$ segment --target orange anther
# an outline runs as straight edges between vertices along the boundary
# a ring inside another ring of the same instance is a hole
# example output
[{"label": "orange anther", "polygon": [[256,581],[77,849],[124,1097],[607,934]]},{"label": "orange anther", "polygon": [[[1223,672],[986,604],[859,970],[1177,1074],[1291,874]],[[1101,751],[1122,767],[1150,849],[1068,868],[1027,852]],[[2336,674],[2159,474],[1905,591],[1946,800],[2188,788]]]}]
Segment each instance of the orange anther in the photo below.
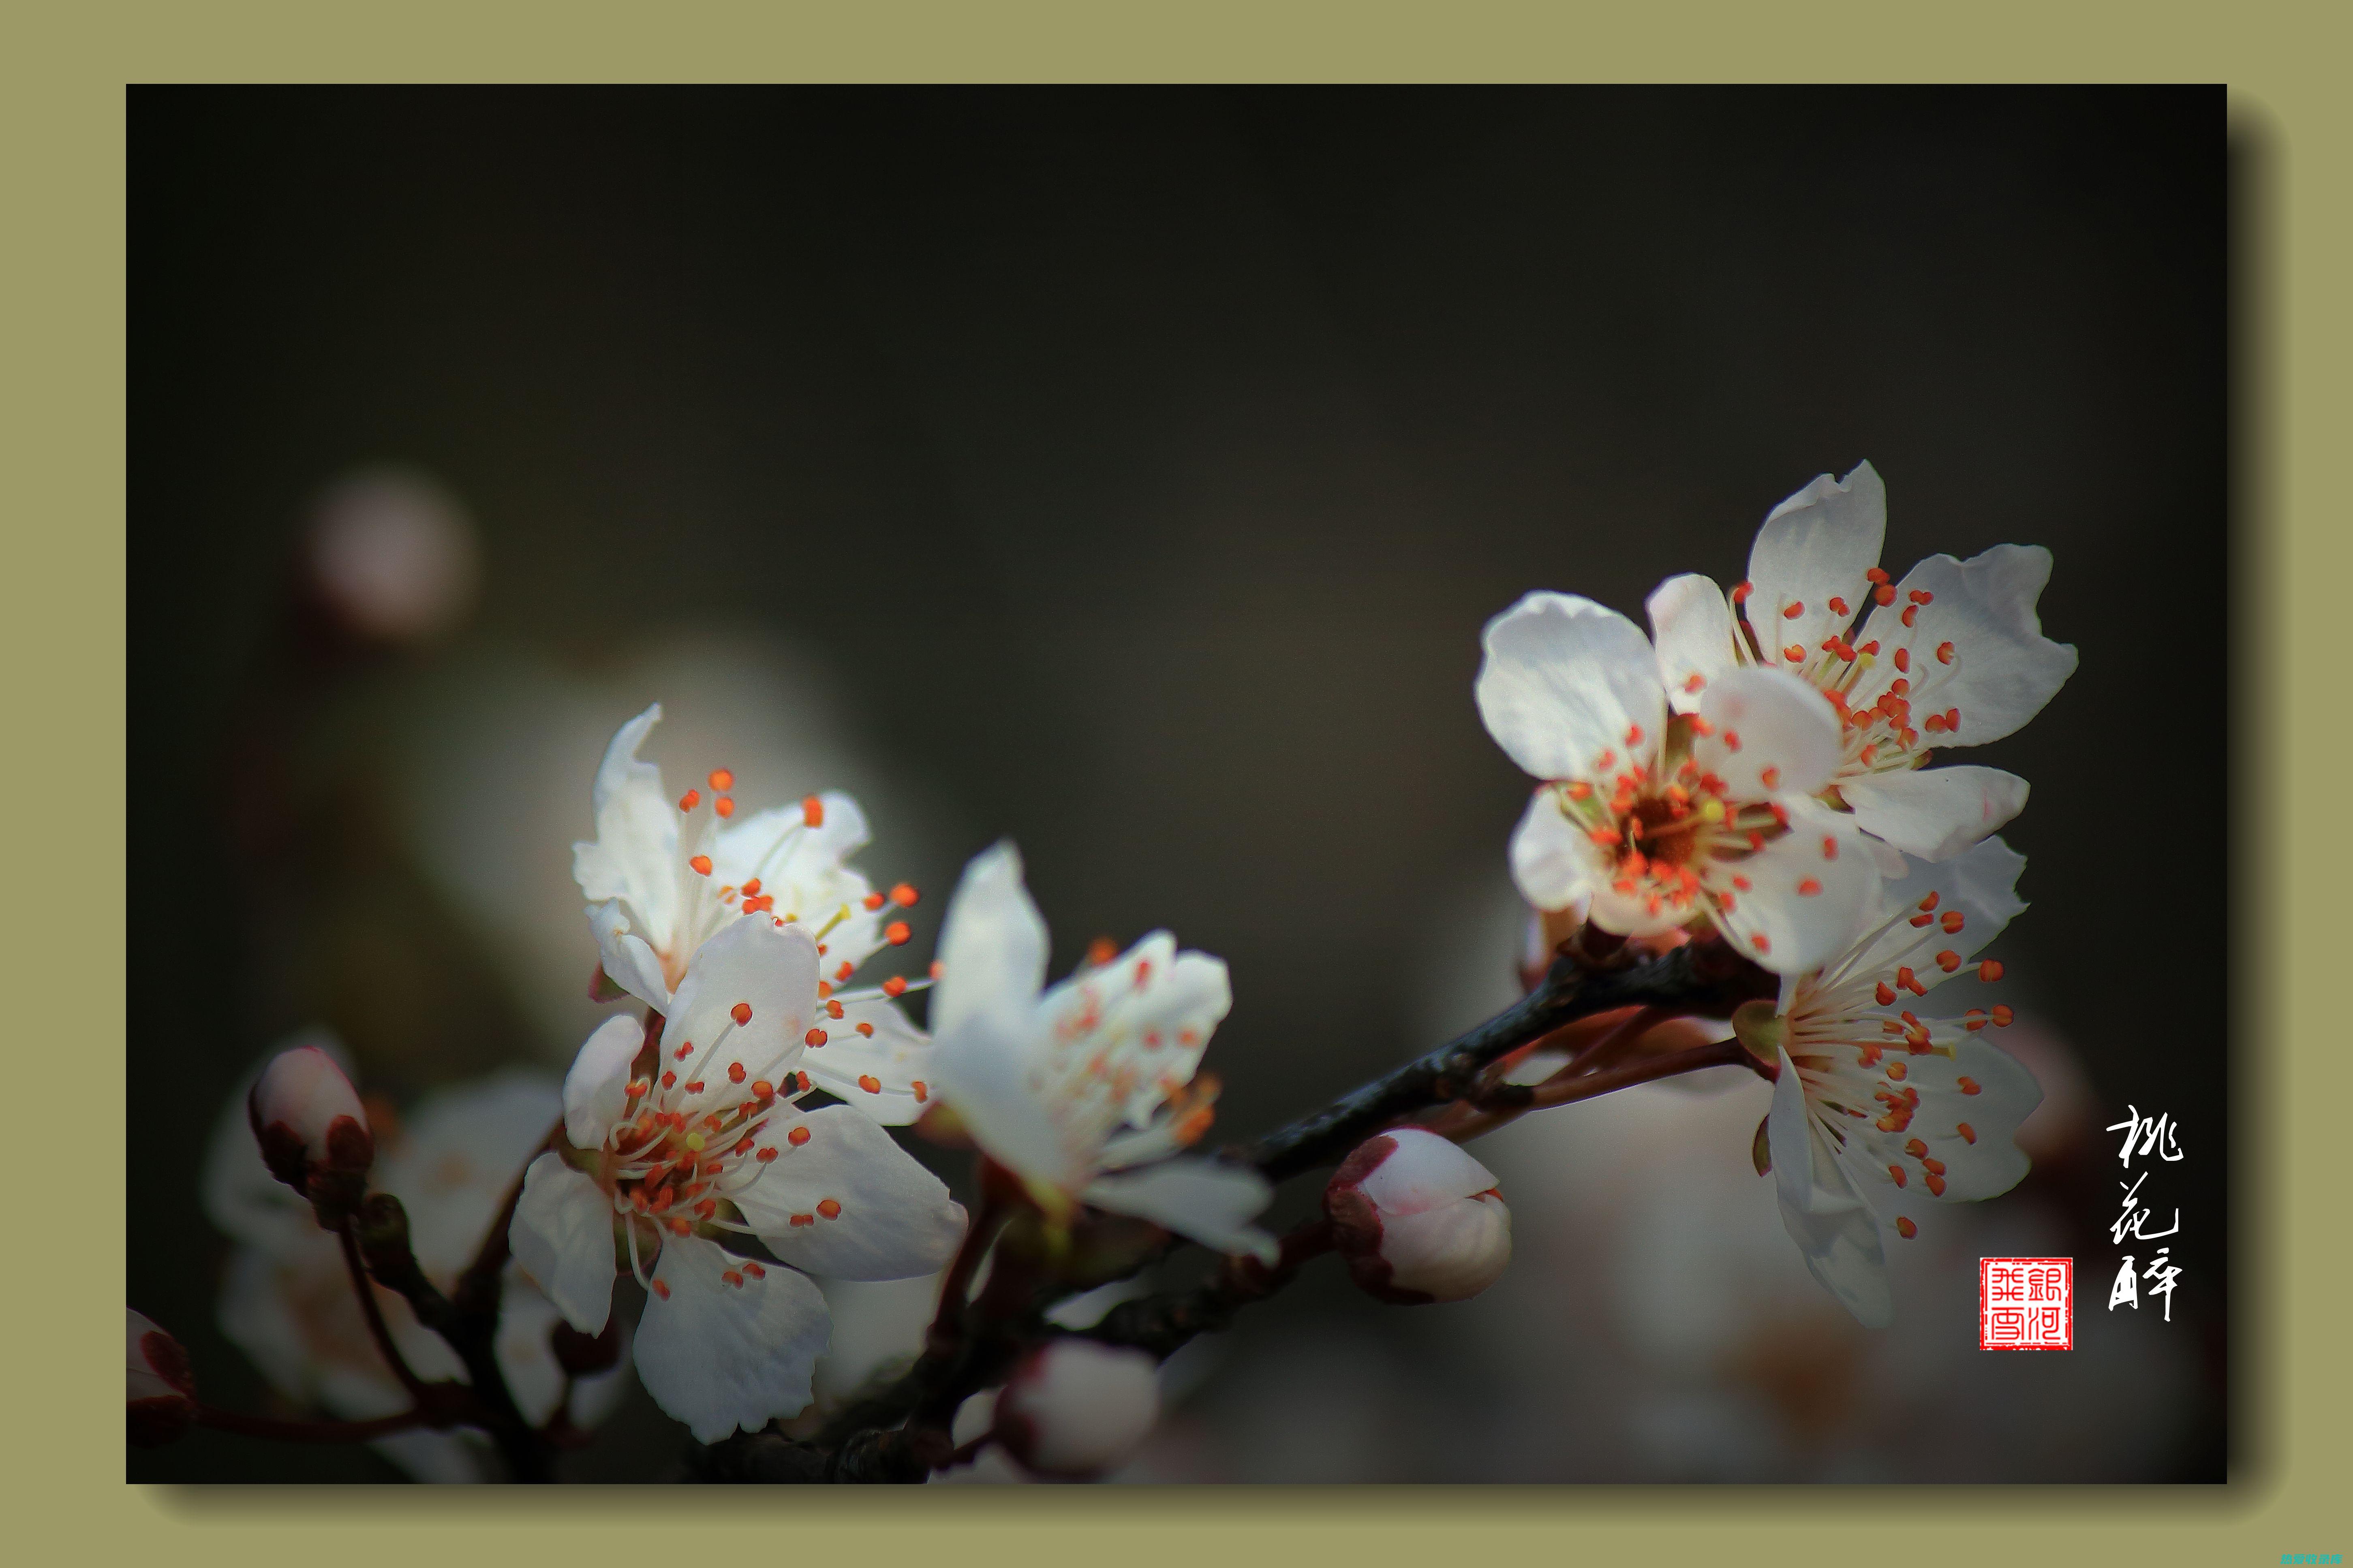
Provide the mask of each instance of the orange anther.
[{"label": "orange anther", "polygon": [[737,1026],[748,1026],[753,1015],[753,1010],[748,1002],[738,1002],[730,1010],[730,1016]]},{"label": "orange anther", "polygon": [[1630,748],[1641,745],[1644,733],[1640,724],[1630,724],[1625,735],[1624,743]]},{"label": "orange anther", "polygon": [[1582,780],[1570,783],[1567,787],[1566,793],[1571,800],[1581,801],[1589,798],[1593,792],[1592,785]]},{"label": "orange anther", "polygon": [[702,797],[699,790],[690,789],[679,800],[678,804],[681,812],[691,812],[700,802]]},{"label": "orange anther", "polygon": [[1938,952],[1936,956],[1936,961],[1940,968],[1947,973],[1953,973],[1957,969],[1961,962],[1959,954],[1955,951],[1948,949]]},{"label": "orange anther", "polygon": [[1795,644],[1785,646],[1782,651],[1784,658],[1789,663],[1802,663],[1804,659],[1804,651],[1801,646]]},{"label": "orange anther", "polygon": [[1882,584],[1873,589],[1873,597],[1876,603],[1882,605],[1887,605],[1894,602],[1895,595],[1894,588],[1891,584]]},{"label": "orange anther", "polygon": [[934,981],[941,979],[944,972],[944,961],[935,959],[929,967],[928,973],[931,979]]},{"label": "orange anther", "polygon": [[826,1003],[825,1006],[828,1016],[835,1019],[840,1019],[844,1014],[844,1005],[839,1000],[832,1000]]},{"label": "orange anther", "polygon": [[1760,781],[1764,788],[1769,791],[1778,788],[1781,771],[1776,766],[1767,766],[1760,771]]},{"label": "orange anther", "polygon": [[836,1200],[829,1198],[819,1201],[816,1212],[828,1219],[838,1218],[841,1212],[841,1205]]},{"label": "orange anther", "polygon": [[1922,911],[1932,911],[1937,908],[1941,894],[1937,891],[1932,890],[1915,906]]},{"label": "orange anther", "polygon": [[804,798],[801,804],[806,826],[812,827],[821,826],[825,819],[825,809],[822,800],[814,795]]},{"label": "orange anther", "polygon": [[670,1286],[663,1280],[657,1279],[650,1282],[650,1288],[659,1298],[666,1300],[670,1299],[671,1293]]},{"label": "orange anther", "polygon": [[754,1279],[764,1279],[765,1270],[757,1261],[746,1260],[742,1265],[742,1271]]},{"label": "orange anther", "polygon": [[1752,882],[1743,875],[1736,873],[1732,878],[1733,885],[1739,890],[1745,892],[1752,890]]},{"label": "orange anther", "polygon": [[1950,664],[1954,658],[1955,644],[1948,641],[1940,645],[1936,650],[1936,656],[1940,663]]},{"label": "orange anther", "polygon": [[1989,982],[1998,981],[2002,977],[2004,971],[2001,961],[1987,960],[1980,963],[1978,968],[1978,975],[1980,981]]},{"label": "orange anther", "polygon": [[1922,590],[1912,590],[1907,596],[1913,604],[1925,605],[1932,602],[1935,596],[1932,592]]},{"label": "orange anther", "polygon": [[1791,619],[1799,618],[1803,613],[1804,607],[1802,602],[1793,601],[1782,609],[1783,618]]},{"label": "orange anther", "polygon": [[821,1047],[826,1044],[828,1037],[824,1029],[818,1027],[810,1027],[804,1037],[806,1045],[812,1047]]},{"label": "orange anther", "polygon": [[713,807],[717,816],[723,819],[732,817],[735,807],[732,797],[723,795],[716,798],[713,803]]},{"label": "orange anther", "polygon": [[662,1074],[661,1085],[666,1089],[675,1087],[677,1080],[675,1071],[666,1071]]},{"label": "orange anther", "polygon": [[881,1092],[881,1086],[878,1079],[871,1075],[863,1075],[858,1079],[859,1087],[864,1091],[872,1094],[877,1094]]},{"label": "orange anther", "polygon": [[693,1227],[691,1222],[682,1215],[672,1217],[666,1222],[669,1229],[674,1234],[682,1237],[691,1235]]},{"label": "orange anther", "polygon": [[1810,877],[1801,880],[1798,885],[1797,891],[1800,896],[1817,896],[1822,891],[1822,884],[1816,879]]},{"label": "orange anther", "polygon": [[815,1216],[810,1214],[795,1214],[790,1216],[788,1223],[791,1227],[799,1227],[815,1224]]},{"label": "orange anther", "polygon": [[1883,1006],[1891,1005],[1895,1000],[1896,993],[1888,984],[1883,981],[1876,984],[1874,995],[1878,1004]]},{"label": "orange anther", "polygon": [[907,988],[907,981],[902,977],[894,975],[887,978],[883,981],[881,988],[887,996],[895,998],[904,994]]},{"label": "orange anther", "polygon": [[[760,1148],[755,1157],[758,1162],[763,1163],[771,1163],[776,1159],[779,1152],[773,1146]],[[806,1129],[796,1129],[796,1132],[803,1132]]]},{"label": "orange anther", "polygon": [[[842,961],[835,970],[834,977],[837,982],[847,982],[854,973],[855,967],[849,961]],[[820,952],[825,950],[821,946]]]},{"label": "orange anther", "polygon": [[1957,1123],[1957,1131],[1964,1141],[1973,1145],[1977,1140],[1977,1136],[1972,1127],[1967,1122]]},{"label": "orange anther", "polygon": [[755,1079],[752,1085],[752,1091],[755,1098],[765,1100],[773,1097],[775,1090],[773,1083],[765,1079]]},{"label": "orange anther", "polygon": [[1932,1173],[1926,1176],[1925,1182],[1932,1195],[1941,1197],[1946,1190],[1946,1183],[1941,1175]]},{"label": "orange anther", "polygon": [[1906,1240],[1916,1237],[1916,1225],[1908,1217],[1898,1215],[1894,1224],[1899,1235]]},{"label": "orange anther", "polygon": [[702,1093],[705,1087],[704,1081],[699,1079],[688,1081],[683,1087],[686,1092],[690,1094]]},{"label": "orange anther", "polygon": [[892,945],[903,945],[911,939],[912,931],[908,924],[902,921],[894,921],[885,928],[883,934],[886,942]]},{"label": "orange anther", "polygon": [[[1957,1079],[1957,1086],[1964,1095],[1974,1096],[1980,1092],[1981,1087],[1971,1077],[1962,1076]],[[1972,1136],[1969,1141],[1975,1142]]]},{"label": "orange anther", "polygon": [[1991,1017],[1994,1025],[1999,1027],[2005,1027],[2010,1026],[2015,1015],[2008,1005],[1997,1005],[1991,1010]]},{"label": "orange anther", "polygon": [[796,1148],[807,1143],[812,1135],[810,1129],[805,1126],[796,1126],[788,1132],[788,1142]]},{"label": "orange anther", "polygon": [[1822,856],[1827,860],[1835,860],[1838,857],[1838,842],[1835,837],[1826,835],[1822,840]]},{"label": "orange anther", "polygon": [[1896,649],[1893,657],[1893,661],[1896,669],[1900,672],[1907,674],[1911,667],[1911,661],[1908,647]]},{"label": "orange anther", "polygon": [[1895,1184],[1900,1188],[1905,1187],[1907,1184],[1906,1174],[1899,1165],[1890,1164],[1887,1169]]},{"label": "orange anther", "polygon": [[722,792],[731,789],[734,781],[733,775],[730,770],[720,768],[712,771],[708,776],[707,782],[712,790]]},{"label": "orange anther", "polygon": [[1957,933],[1964,928],[1965,918],[1963,911],[1955,910],[1947,911],[1942,917],[1940,921],[1941,929],[1947,933]]},{"label": "orange anther", "polygon": [[1916,621],[1918,605],[1907,605],[1901,614],[1901,622],[1907,628],[1915,627]]},{"label": "orange anther", "polygon": [[1904,1146],[1906,1153],[1916,1158],[1926,1155],[1928,1146],[1920,1139],[1915,1137],[1907,1141]]},{"label": "orange anther", "polygon": [[870,892],[861,900],[862,907],[871,911],[880,910],[885,901],[884,894],[877,892]]},{"label": "orange anther", "polygon": [[1727,729],[1724,735],[1724,742],[1727,750],[1737,752],[1741,747],[1740,738],[1736,731]]},{"label": "orange anther", "polygon": [[1829,606],[1832,613],[1841,616],[1846,616],[1852,614],[1849,605],[1842,597],[1833,596],[1829,600]]},{"label": "orange anther", "polygon": [[744,1276],[733,1268],[723,1271],[723,1281],[733,1287],[740,1288],[744,1285]]},{"label": "orange anther", "polygon": [[1735,586],[1730,595],[1731,602],[1736,605],[1741,605],[1753,594],[1754,586],[1753,582],[1744,581]]},{"label": "orange anther", "polygon": [[712,863],[708,856],[698,855],[691,858],[689,862],[690,866],[696,873],[706,877],[712,874]]},{"label": "orange anther", "polygon": [[1882,584],[1889,582],[1890,574],[1881,567],[1873,566],[1865,572],[1866,580],[1874,584]]},{"label": "orange anther", "polygon": [[1592,842],[1604,847],[1614,847],[1623,842],[1623,837],[1617,829],[1607,827],[1597,827],[1588,831],[1588,837]]},{"label": "orange anther", "polygon": [[1702,689],[1704,684],[1704,678],[1696,672],[1688,677],[1684,684],[1684,689],[1687,693],[1696,693]]},{"label": "orange anther", "polygon": [[1899,1060],[1889,1065],[1886,1069],[1887,1076],[1891,1080],[1901,1081],[1908,1075],[1908,1068],[1905,1063]]},{"label": "orange anther", "polygon": [[928,1090],[925,1080],[913,1080],[911,1086],[917,1103],[925,1103],[928,1099]]},{"label": "orange anther", "polygon": [[1750,938],[1751,945],[1759,952],[1768,952],[1770,949],[1769,940],[1764,933],[1753,933]]}]

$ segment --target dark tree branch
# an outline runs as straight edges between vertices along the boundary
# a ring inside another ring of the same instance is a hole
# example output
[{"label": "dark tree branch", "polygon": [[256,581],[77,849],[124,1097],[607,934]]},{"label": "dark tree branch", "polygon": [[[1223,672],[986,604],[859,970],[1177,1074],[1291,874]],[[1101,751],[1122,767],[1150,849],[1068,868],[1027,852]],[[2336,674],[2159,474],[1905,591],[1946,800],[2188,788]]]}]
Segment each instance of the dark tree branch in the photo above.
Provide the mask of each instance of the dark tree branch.
[{"label": "dark tree branch", "polygon": [[1317,1166],[1336,1163],[1364,1139],[1433,1106],[1473,1094],[1477,1076],[1496,1059],[1577,1019],[1630,1005],[1725,1016],[1742,1002],[1774,994],[1778,984],[1769,974],[1741,959],[1718,940],[1690,942],[1656,957],[1599,969],[1567,952],[1556,959],[1541,984],[1520,1002],[1464,1034],[1260,1141],[1249,1161],[1261,1174],[1277,1183]]},{"label": "dark tree branch", "polygon": [[1330,1221],[1319,1215],[1283,1237],[1280,1259],[1271,1268],[1246,1256],[1229,1257],[1211,1279],[1192,1290],[1145,1298],[1118,1304],[1094,1327],[1076,1332],[1102,1342],[1141,1349],[1163,1360],[1198,1335],[1227,1329],[1241,1307],[1268,1297],[1287,1285],[1305,1260],[1332,1249],[1334,1237]]}]

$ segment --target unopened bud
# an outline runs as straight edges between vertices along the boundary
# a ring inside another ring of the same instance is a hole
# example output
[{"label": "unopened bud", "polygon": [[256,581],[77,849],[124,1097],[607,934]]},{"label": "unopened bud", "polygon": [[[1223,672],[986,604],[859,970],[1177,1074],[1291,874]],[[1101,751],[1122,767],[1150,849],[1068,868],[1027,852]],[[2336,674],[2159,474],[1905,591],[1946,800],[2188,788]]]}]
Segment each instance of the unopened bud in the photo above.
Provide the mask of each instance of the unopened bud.
[{"label": "unopened bud", "polygon": [[127,1326],[126,1359],[128,1439],[134,1446],[152,1447],[172,1442],[184,1434],[195,1416],[195,1386],[185,1352],[173,1337],[138,1311],[126,1310]]},{"label": "unopened bud", "polygon": [[319,1047],[306,1046],[281,1053],[269,1063],[248,1097],[248,1121],[271,1174],[318,1204],[347,1207],[357,1201],[359,1182],[373,1163],[374,1141],[361,1100],[335,1061]]},{"label": "unopened bud", "polygon": [[1334,1224],[1336,1247],[1360,1287],[1379,1299],[1400,1305],[1461,1300],[1479,1293],[1501,1276],[1511,1257],[1510,1217],[1492,1173],[1450,1141],[1419,1128],[1399,1128],[1367,1140],[1345,1161],[1325,1191],[1324,1210]]},{"label": "unopened bud", "polygon": [[1155,1362],[1148,1353],[1076,1337],[1054,1339],[1029,1352],[1016,1367],[997,1402],[994,1436],[1009,1455],[1033,1473],[1058,1479],[1087,1480],[1115,1468],[1131,1458],[1158,1421],[1160,1404]]}]

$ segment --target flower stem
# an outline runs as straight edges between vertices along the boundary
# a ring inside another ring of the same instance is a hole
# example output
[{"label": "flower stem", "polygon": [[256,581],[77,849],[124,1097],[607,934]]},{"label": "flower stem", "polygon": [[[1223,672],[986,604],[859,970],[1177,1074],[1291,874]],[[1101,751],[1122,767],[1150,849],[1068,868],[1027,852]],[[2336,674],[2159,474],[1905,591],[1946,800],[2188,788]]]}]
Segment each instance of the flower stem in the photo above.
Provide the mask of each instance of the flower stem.
[{"label": "flower stem", "polygon": [[351,1282],[370,1332],[380,1352],[411,1398],[421,1403],[432,1397],[424,1380],[413,1371],[393,1339],[374,1292],[375,1289],[364,1266],[352,1222],[345,1218],[337,1232]]}]

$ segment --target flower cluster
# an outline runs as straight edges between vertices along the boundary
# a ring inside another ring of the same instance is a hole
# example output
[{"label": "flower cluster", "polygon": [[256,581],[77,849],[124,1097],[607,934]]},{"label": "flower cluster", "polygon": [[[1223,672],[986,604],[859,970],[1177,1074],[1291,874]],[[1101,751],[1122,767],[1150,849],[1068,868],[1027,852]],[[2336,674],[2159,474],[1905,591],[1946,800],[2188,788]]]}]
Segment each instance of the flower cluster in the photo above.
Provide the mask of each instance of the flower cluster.
[{"label": "flower cluster", "polygon": [[1619,613],[1573,595],[1533,593],[1489,624],[1475,692],[1491,735],[1539,784],[1510,846],[1514,877],[1530,903],[1631,939],[1715,929],[1781,982],[1769,1023],[1745,1029],[1776,1079],[1768,1142],[1787,1225],[1816,1275],[1866,1324],[1888,1321],[1882,1225],[1906,1239],[1918,1228],[1902,1203],[1988,1197],[2013,1186],[2027,1168],[2011,1135],[2040,1097],[2031,1075],[1978,1033],[2010,1021],[2008,1007],[1970,1008],[1958,1019],[1923,1019],[1911,1005],[1957,973],[1996,980],[2002,966],[1968,962],[2021,908],[2011,891],[2023,861],[1992,835],[2025,805],[2026,781],[1978,764],[1928,767],[1937,748],[2000,740],[2029,721],[2074,670],[2075,651],[2042,636],[2036,605],[2052,568],[2048,551],[2004,544],[1966,562],[1937,554],[1896,582],[1878,564],[1886,520],[1884,485],[1867,462],[1839,481],[1825,474],[1773,509],[1756,537],[1746,578],[1727,593],[1699,574],[1671,577],[1648,600],[1655,641]]},{"label": "flower cluster", "polygon": [[[641,753],[662,713],[650,706],[614,734],[590,790],[595,837],[574,846],[601,1003],[628,1003],[589,1033],[560,1086],[519,1074],[442,1092],[402,1117],[356,1091],[332,1041],[298,1042],[256,1071],[216,1135],[205,1191],[214,1220],[237,1241],[220,1322],[280,1391],[343,1418],[307,1426],[212,1410],[171,1335],[130,1314],[126,1396],[133,1441],[162,1442],[206,1423],[311,1440],[368,1440],[420,1477],[474,1477],[492,1450],[524,1475],[610,1406],[625,1357],[655,1403],[731,1463],[826,1479],[920,1479],[991,1444],[1038,1476],[1100,1476],[1134,1456],[1160,1412],[1158,1359],[1328,1252],[1380,1300],[1425,1307],[1476,1296],[1509,1266],[1513,1222],[1493,1174],[1458,1144],[1512,1117],[1700,1068],[1745,1064],[1774,1087],[1752,1153],[1813,1274],[1862,1322],[1889,1321],[1888,1243],[1916,1236],[1921,1205],[1991,1197],[2026,1173],[2014,1134],[2041,1095],[2033,1077],[1986,1035],[2011,1020],[2000,1003],[1920,1011],[1938,985],[2000,979],[1983,950],[2019,912],[2020,858],[1996,834],[2027,802],[2023,779],[1935,753],[2000,739],[2031,720],[2070,676],[2076,656],[2039,629],[2048,552],[2005,544],[1966,562],[1933,555],[1898,581],[1880,567],[1885,491],[1870,465],[1812,482],[1767,514],[1738,584],[1676,575],[1649,597],[1651,632],[1574,594],[1532,593],[1487,624],[1473,698],[1494,741],[1537,782],[1507,852],[1545,949],[1523,1005],[1239,1153],[1201,1154],[1219,1086],[1200,1065],[1233,1000],[1226,963],[1155,931],[1123,952],[1106,939],[1050,985],[1049,931],[1009,841],[974,857],[947,904],[933,963],[907,964],[917,889],[877,886],[849,862],[870,839],[859,803],[839,792],[742,811],[725,764],[677,789]],[[922,1342],[864,1360],[904,1375],[887,1398],[812,1397],[842,1283],[898,1280],[936,1302]],[[1336,1163],[1318,1212],[1279,1238],[1257,1225],[1281,1176]],[[1187,1292],[1150,1298],[1131,1281],[1184,1239],[1220,1255],[1216,1273]],[[979,1151],[973,1214],[900,1137]],[[958,1447],[956,1413],[994,1384],[993,1414]],[[1096,1287],[1128,1292],[1082,1328],[1075,1306]],[[1645,981],[1613,1004],[1609,981],[1648,964]]]}]

